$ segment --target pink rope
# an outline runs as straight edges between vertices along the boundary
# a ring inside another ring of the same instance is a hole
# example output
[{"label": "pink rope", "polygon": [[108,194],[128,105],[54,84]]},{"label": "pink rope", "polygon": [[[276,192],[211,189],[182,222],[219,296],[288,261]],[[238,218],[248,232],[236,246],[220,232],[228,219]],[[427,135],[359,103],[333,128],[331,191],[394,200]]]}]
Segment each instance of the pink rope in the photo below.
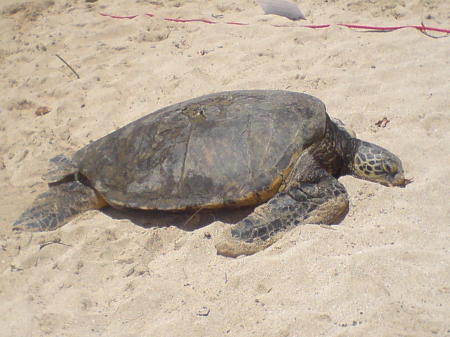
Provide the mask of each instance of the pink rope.
[{"label": "pink rope", "polygon": [[323,28],[327,28],[331,26],[330,24],[316,25],[291,25],[285,24],[287,25],[272,25],[270,26],[276,27],[280,27],[284,28],[289,27],[295,28],[297,27],[306,28],[319,29]]},{"label": "pink rope", "polygon": [[250,25],[246,23],[235,22],[225,22],[226,24],[235,25]]},{"label": "pink rope", "polygon": [[[397,26],[388,27],[378,26],[359,25],[351,24],[343,24],[341,23],[337,26],[343,26],[349,28],[363,29],[368,30],[387,31],[391,31],[408,28],[415,29],[422,31],[433,31],[445,33],[450,34],[450,29],[438,28],[434,27],[413,25]],[[185,23],[198,22],[210,24],[215,24],[222,23],[232,25],[249,25],[248,23],[236,22],[231,21],[227,22],[214,21],[206,19],[193,19],[171,18],[163,18],[163,20],[172,22]],[[277,27],[296,27],[318,29],[331,27],[331,24],[325,24],[321,25],[271,25]],[[116,19],[134,19],[140,15],[123,16],[119,16],[103,13],[99,13],[100,15]],[[156,15],[148,13],[143,16],[154,17]]]},{"label": "pink rope", "polygon": [[116,19],[133,19],[137,17],[139,15],[127,16],[119,16],[102,13],[99,13],[100,15],[105,16]]},{"label": "pink rope", "polygon": [[220,23],[218,22],[217,22],[205,19],[186,19],[168,18],[164,18],[165,21],[179,22],[183,23],[194,22],[200,22],[204,23],[213,24]]},{"label": "pink rope", "polygon": [[450,33],[450,29],[437,28],[425,26],[410,25],[402,26],[385,27],[371,26],[360,25],[348,24],[337,24],[340,26],[344,26],[348,28],[370,29],[371,30],[390,31],[407,28],[412,28],[424,31],[424,30],[435,31],[446,33]]}]

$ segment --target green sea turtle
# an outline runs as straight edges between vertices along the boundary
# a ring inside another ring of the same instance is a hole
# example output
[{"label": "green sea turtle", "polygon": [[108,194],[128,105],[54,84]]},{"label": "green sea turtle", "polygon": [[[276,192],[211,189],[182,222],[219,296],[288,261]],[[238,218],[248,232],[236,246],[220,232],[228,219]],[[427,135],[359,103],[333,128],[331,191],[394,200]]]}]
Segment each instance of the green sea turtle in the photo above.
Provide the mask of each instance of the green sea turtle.
[{"label": "green sea turtle", "polygon": [[344,187],[336,178],[346,174],[388,186],[404,186],[410,181],[405,178],[401,162],[394,154],[376,145],[355,138],[341,123],[331,119],[326,112],[325,106],[319,99],[303,93],[271,90],[233,91],[210,94],[166,107],[135,121],[79,150],[69,159],[61,154],[50,161],[51,167],[45,178],[49,184],[49,190],[37,197],[30,209],[26,210],[13,225],[13,229],[33,231],[54,230],[66,223],[74,216],[87,210],[101,208],[107,205],[114,207],[150,210],[187,210],[232,208],[252,205],[257,206],[251,214],[233,226],[216,245],[219,254],[230,256],[253,253],[271,244],[283,231],[302,223],[333,224],[345,216],[348,210],[348,197]]}]

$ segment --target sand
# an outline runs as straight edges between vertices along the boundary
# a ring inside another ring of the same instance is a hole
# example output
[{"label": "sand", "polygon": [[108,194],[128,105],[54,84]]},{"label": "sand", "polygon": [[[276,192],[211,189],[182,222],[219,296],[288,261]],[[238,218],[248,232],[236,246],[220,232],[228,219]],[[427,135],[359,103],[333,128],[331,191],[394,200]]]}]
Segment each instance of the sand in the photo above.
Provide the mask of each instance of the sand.
[{"label": "sand", "polygon": [[[334,26],[328,29],[280,28],[272,24],[292,24],[285,18],[263,15],[262,9],[253,1],[116,1],[32,1],[2,0],[0,8],[0,336],[112,336],[131,337],[154,336],[367,336],[450,336],[450,51],[449,38],[433,39],[411,29],[385,33],[365,32]],[[308,93],[323,99],[330,114],[344,121],[359,137],[388,148],[402,158],[407,175],[415,180],[404,189],[386,187],[350,177],[341,178],[351,197],[350,212],[341,224],[328,229],[314,225],[303,225],[291,231],[273,246],[252,256],[234,259],[217,256],[213,245],[226,223],[194,216],[186,227],[184,218],[110,211],[88,211],[57,231],[46,233],[12,233],[11,224],[46,186],[40,177],[46,170],[48,159],[60,153],[71,153],[91,141],[161,107],[207,93],[236,89],[284,89]],[[296,24],[346,23],[380,25],[421,24],[450,28],[450,1],[316,1],[298,3],[307,20]],[[203,18],[212,20],[248,22],[248,26],[162,21],[162,17]],[[121,15],[155,13],[155,18],[141,16],[129,21],[99,16],[99,12]],[[384,128],[374,125],[385,116],[390,121]],[[55,54],[65,59],[79,75],[79,79]]]}]

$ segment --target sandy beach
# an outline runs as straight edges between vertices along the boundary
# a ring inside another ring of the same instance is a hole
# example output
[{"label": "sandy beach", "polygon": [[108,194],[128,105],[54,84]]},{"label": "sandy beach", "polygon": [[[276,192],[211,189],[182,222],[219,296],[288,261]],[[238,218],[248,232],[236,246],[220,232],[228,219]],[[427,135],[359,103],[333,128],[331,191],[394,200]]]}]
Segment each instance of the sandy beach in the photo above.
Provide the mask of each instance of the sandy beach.
[{"label": "sandy beach", "polygon": [[[293,22],[285,18],[265,14],[255,1],[118,1],[3,0],[0,5],[0,276],[0,337],[81,336],[174,336],[313,337],[324,336],[399,337],[450,336],[450,38],[432,38],[415,29],[378,32],[342,27],[338,23],[380,26],[421,25],[450,29],[450,2],[434,0],[412,1],[389,1],[341,0],[297,2],[307,20]],[[190,219],[183,215],[107,210],[86,212],[56,231],[39,233],[12,232],[12,223],[48,185],[40,177],[46,172],[48,160],[61,152],[69,155],[86,144],[164,106],[212,92],[242,89],[278,89],[309,93],[324,101],[328,112],[354,130],[358,137],[389,149],[402,159],[407,177],[415,180],[405,188],[390,188],[349,177],[340,178],[350,196],[350,212],[338,226],[302,225],[288,232],[272,246],[252,256],[233,259],[216,255],[215,242],[235,215],[225,212],[219,219],[202,213]],[[221,23],[167,21],[163,18],[204,19]],[[328,28],[312,29],[300,25],[332,24]],[[116,19],[99,13],[121,16],[139,15],[132,19]],[[249,25],[225,24],[238,21]],[[385,117],[389,123],[377,125]]]}]

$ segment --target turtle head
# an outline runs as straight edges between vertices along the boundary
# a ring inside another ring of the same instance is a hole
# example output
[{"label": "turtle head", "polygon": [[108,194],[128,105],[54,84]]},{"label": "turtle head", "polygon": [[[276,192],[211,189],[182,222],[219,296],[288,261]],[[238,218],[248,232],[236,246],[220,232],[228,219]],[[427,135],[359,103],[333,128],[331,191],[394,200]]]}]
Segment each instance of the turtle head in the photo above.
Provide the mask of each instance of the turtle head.
[{"label": "turtle head", "polygon": [[404,173],[401,161],[398,157],[389,151],[377,145],[358,140],[356,148],[351,165],[351,172],[353,176],[366,180],[379,183],[386,186],[395,186],[404,187],[413,181],[404,177]]}]

